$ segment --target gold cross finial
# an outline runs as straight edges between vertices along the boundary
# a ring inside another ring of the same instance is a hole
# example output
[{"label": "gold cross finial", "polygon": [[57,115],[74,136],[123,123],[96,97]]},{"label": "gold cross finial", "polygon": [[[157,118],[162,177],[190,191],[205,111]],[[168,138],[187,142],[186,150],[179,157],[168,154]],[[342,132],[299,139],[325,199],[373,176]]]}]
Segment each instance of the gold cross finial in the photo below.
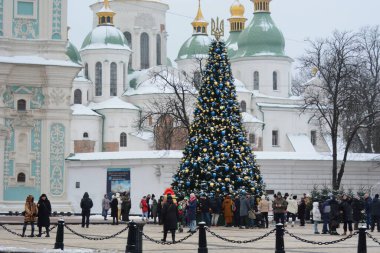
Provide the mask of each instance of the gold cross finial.
[{"label": "gold cross finial", "polygon": [[104,0],[104,7],[109,8],[110,7],[109,4],[109,0]]},{"label": "gold cross finial", "polygon": [[223,35],[224,37],[224,20],[221,20],[219,23],[219,17],[217,17],[216,21],[216,23],[214,19],[212,19],[211,24],[211,35],[215,36],[215,37],[218,42]]}]

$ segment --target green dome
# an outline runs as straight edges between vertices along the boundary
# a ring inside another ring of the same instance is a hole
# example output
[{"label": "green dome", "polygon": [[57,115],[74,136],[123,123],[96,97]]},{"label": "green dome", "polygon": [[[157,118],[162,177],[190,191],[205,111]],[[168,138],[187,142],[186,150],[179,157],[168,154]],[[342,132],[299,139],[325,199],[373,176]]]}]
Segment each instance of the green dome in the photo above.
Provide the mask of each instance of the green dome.
[{"label": "green dome", "polygon": [[81,50],[92,49],[103,49],[107,48],[116,49],[125,49],[130,50],[128,43],[123,33],[118,29],[113,26],[107,25],[101,25],[92,30],[85,38],[82,45]]},{"label": "green dome", "polygon": [[79,53],[76,47],[68,40],[67,42],[66,49],[66,54],[70,59],[73,62],[79,64],[81,64],[81,58]]},{"label": "green dome", "polygon": [[247,28],[243,31],[239,37],[238,47],[238,51],[235,57],[265,56],[285,56],[284,50],[285,46],[285,41],[282,32],[278,29],[273,21],[269,12],[265,12],[261,13],[255,13],[253,19]]},{"label": "green dome", "polygon": [[196,57],[208,57],[209,47],[211,43],[211,39],[207,35],[203,34],[194,34],[187,40],[184,43],[181,47],[178,54],[177,60],[192,59]]},{"label": "green dome", "polygon": [[235,32],[230,32],[230,35],[227,40],[226,43],[228,54],[228,55],[230,59],[234,57],[236,54],[238,50],[238,42],[239,36],[240,36],[242,32],[240,31],[233,31]]}]

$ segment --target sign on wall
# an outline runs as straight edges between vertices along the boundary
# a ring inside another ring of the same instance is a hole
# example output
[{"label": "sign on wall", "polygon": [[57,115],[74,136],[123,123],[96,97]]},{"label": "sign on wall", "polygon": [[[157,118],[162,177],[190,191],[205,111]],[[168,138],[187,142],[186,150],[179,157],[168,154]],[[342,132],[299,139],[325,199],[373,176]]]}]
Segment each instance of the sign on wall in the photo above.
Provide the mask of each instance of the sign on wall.
[{"label": "sign on wall", "polygon": [[108,168],[107,171],[107,192],[110,198],[113,194],[117,193],[123,193],[125,192],[127,196],[130,196],[130,185],[131,187],[130,180],[130,169],[128,168]]}]

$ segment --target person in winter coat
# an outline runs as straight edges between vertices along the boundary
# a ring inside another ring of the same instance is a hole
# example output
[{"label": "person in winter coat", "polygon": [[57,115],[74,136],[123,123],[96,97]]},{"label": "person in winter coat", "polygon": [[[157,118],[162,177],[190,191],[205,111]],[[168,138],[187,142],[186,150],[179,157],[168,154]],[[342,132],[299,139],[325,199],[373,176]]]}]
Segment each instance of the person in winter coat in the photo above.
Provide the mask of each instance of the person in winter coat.
[{"label": "person in winter coat", "polygon": [[191,233],[194,233],[196,230],[196,217],[197,203],[197,199],[194,193],[191,193],[190,196],[187,207],[187,219],[189,220],[190,230],[187,232]]},{"label": "person in winter coat", "polygon": [[126,194],[124,197],[123,195],[122,202],[122,211],[121,209],[122,215],[122,221],[129,221],[129,217],[131,206],[131,201],[130,196],[129,198]]},{"label": "person in winter coat", "polygon": [[339,235],[336,230],[339,226],[340,220],[340,213],[339,204],[336,199],[335,196],[332,196],[330,202],[330,213],[329,217],[330,223],[329,228],[330,226],[330,234],[333,235]]},{"label": "person in winter coat", "polygon": [[212,195],[210,199],[210,200],[212,215],[211,225],[213,226],[217,226],[218,224],[219,217],[221,212],[222,204],[222,202],[218,195],[214,196]]},{"label": "person in winter coat", "polygon": [[221,209],[223,213],[225,221],[227,227],[231,227],[232,225],[233,212],[232,208],[233,206],[233,202],[230,195],[227,195],[222,204],[222,208]]},{"label": "person in winter coat", "polygon": [[281,192],[278,192],[272,204],[273,211],[274,215],[275,222],[285,224],[285,215],[287,208],[288,203],[286,202],[284,198],[282,198]]},{"label": "person in winter coat", "polygon": [[247,197],[245,193],[244,192],[240,198],[240,224],[239,228],[242,229],[243,227],[243,226],[248,229],[249,228],[248,219],[248,212],[250,209],[249,199]]},{"label": "person in winter coat", "polygon": [[86,224],[86,228],[90,227],[89,226],[89,222],[91,221],[89,219],[90,215],[92,206],[93,208],[93,203],[91,198],[89,198],[89,194],[86,192],[85,192],[82,199],[80,203],[80,207],[82,208],[82,226],[83,228]]},{"label": "person in winter coat", "polygon": [[318,231],[318,224],[321,220],[321,213],[319,207],[319,202],[313,202],[313,207],[312,211],[314,224],[314,234],[321,234]]},{"label": "person in winter coat", "polygon": [[380,232],[380,205],[379,194],[376,194],[372,202],[371,215],[372,222],[371,227],[371,232],[373,232],[376,224],[377,224],[377,232]]},{"label": "person in winter coat", "polygon": [[298,211],[297,196],[292,196],[287,199],[288,204],[287,207],[288,217],[292,219],[291,227],[295,227],[294,226],[296,219],[297,211]]},{"label": "person in winter coat", "polygon": [[203,194],[200,199],[200,208],[202,220],[203,221],[205,222],[207,226],[211,226],[211,219],[210,215],[211,207],[210,199],[204,194]]},{"label": "person in winter coat", "polygon": [[365,207],[366,221],[367,229],[369,229],[371,224],[372,224],[371,219],[371,211],[372,203],[372,199],[369,195],[368,193],[365,193],[364,197]]},{"label": "person in winter coat", "polygon": [[330,195],[328,199],[322,204],[322,217],[323,223],[322,234],[328,234],[329,232],[329,225],[330,207],[330,199],[332,195]]},{"label": "person in winter coat", "polygon": [[151,197],[152,202],[150,210],[151,210],[151,216],[153,219],[154,220],[154,224],[158,223],[157,222],[157,211],[158,203],[156,199],[154,194],[152,194],[152,199]]},{"label": "person in winter coat", "polygon": [[172,241],[174,244],[175,240],[175,232],[177,228],[177,221],[178,215],[177,208],[176,204],[173,203],[173,200],[171,195],[167,195],[167,200],[162,209],[162,215],[164,227],[164,233],[162,241],[166,242],[167,235],[168,231],[171,231],[172,237]]},{"label": "person in winter coat", "polygon": [[301,198],[301,200],[298,206],[298,217],[300,221],[300,226],[305,226],[305,218],[306,206],[305,199],[303,198]]},{"label": "person in winter coat", "polygon": [[24,213],[25,211],[24,218],[24,222],[22,234],[23,238],[25,236],[25,232],[27,227],[27,223],[31,225],[31,233],[29,237],[34,237],[34,223],[36,222],[36,218],[38,214],[38,210],[36,205],[34,202],[34,198],[32,195],[28,195],[26,199],[25,208]]},{"label": "person in winter coat", "polygon": [[111,216],[113,220],[112,226],[113,225],[118,225],[118,200],[116,196],[114,194],[112,197],[112,201],[110,202],[111,212]]},{"label": "person in winter coat", "polygon": [[148,221],[148,205],[146,200],[146,196],[143,196],[143,197],[140,202],[140,208],[142,211],[142,219],[144,222],[144,218],[145,216],[145,220]]},{"label": "person in winter coat", "polygon": [[270,206],[270,205],[269,201],[267,201],[265,196],[263,195],[261,198],[261,200],[258,206],[258,208],[265,221],[265,226],[267,229],[269,224],[268,219],[268,214]]},{"label": "person in winter coat", "polygon": [[159,225],[162,225],[162,210],[163,200],[163,196],[160,196],[159,201],[158,199],[157,210],[158,221]]},{"label": "person in winter coat", "polygon": [[38,214],[38,221],[37,223],[39,231],[37,237],[41,237],[42,233],[42,227],[45,227],[46,231],[46,237],[50,237],[49,230],[50,224],[51,206],[50,202],[47,197],[46,194],[42,194],[39,199],[38,204],[37,202]]},{"label": "person in winter coat", "polygon": [[353,199],[351,204],[353,212],[353,216],[354,230],[358,230],[358,225],[361,219],[361,213],[364,208],[364,203],[361,201],[359,196],[358,195],[354,198]]},{"label": "person in winter coat", "polygon": [[234,226],[236,227],[240,227],[240,199],[238,195],[236,195],[235,198],[233,207],[234,217]]},{"label": "person in winter coat", "polygon": [[344,226],[343,225],[344,233],[341,235],[347,235],[347,225],[350,232],[350,235],[352,235],[353,228],[352,227],[353,214],[352,209],[351,202],[350,198],[346,195],[343,195],[342,201],[340,205],[341,213],[343,214],[343,218]]},{"label": "person in winter coat", "polygon": [[110,200],[108,198],[107,194],[105,194],[103,199],[102,200],[102,215],[104,218],[104,220],[108,220],[107,219],[108,210],[110,209]]}]

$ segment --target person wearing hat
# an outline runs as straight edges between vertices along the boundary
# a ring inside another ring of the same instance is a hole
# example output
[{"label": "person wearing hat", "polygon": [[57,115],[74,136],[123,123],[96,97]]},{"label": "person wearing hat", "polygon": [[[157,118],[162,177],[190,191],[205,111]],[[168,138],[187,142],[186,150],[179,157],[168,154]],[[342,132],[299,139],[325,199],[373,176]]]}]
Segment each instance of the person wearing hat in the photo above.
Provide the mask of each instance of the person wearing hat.
[{"label": "person wearing hat", "polygon": [[287,205],[288,205],[287,201],[282,197],[281,192],[278,192],[272,204],[273,211],[274,215],[275,222],[285,224],[285,214],[287,209]]},{"label": "person wearing hat", "polygon": [[37,202],[38,214],[38,221],[37,223],[39,232],[37,236],[37,237],[41,237],[42,235],[42,227],[45,227],[46,231],[46,237],[50,237],[49,232],[51,210],[51,206],[50,202],[47,197],[46,194],[42,194],[39,199],[38,204]]},{"label": "person wearing hat", "polygon": [[164,227],[164,232],[163,239],[160,241],[166,242],[167,235],[168,231],[171,231],[172,237],[172,241],[174,244],[175,240],[175,233],[177,226],[177,221],[178,213],[176,204],[173,203],[173,199],[171,195],[167,195],[167,200],[162,209],[162,216]]}]

